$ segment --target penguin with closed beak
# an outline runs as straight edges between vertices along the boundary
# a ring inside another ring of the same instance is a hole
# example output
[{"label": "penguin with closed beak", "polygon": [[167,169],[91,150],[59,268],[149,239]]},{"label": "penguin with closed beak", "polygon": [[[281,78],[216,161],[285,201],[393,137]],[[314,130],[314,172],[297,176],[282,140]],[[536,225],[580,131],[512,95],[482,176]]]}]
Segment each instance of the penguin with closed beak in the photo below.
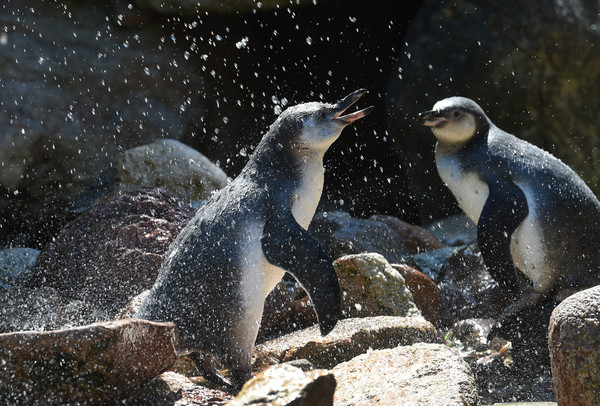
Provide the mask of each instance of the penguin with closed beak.
[{"label": "penguin with closed beak", "polygon": [[234,385],[239,386],[250,377],[252,349],[257,336],[265,299],[287,270],[307,292],[316,310],[321,333],[326,336],[334,327],[340,316],[340,292],[336,274],[326,253],[307,229],[317,208],[323,188],[324,177],[323,156],[346,126],[370,113],[373,107],[347,114],[343,114],[368,91],[360,89],[334,104],[312,102],[287,108],[269,128],[242,171],[230,184],[210,198],[181,232],[170,247],[155,283],[134,317],[143,319],[174,322],[178,326],[182,349],[203,351],[214,355],[231,368]]},{"label": "penguin with closed beak", "polygon": [[547,152],[496,127],[477,103],[465,97],[450,97],[437,102],[432,109],[419,115],[424,125],[430,127],[437,140],[435,151],[436,164],[440,177],[454,195],[460,207],[477,226],[477,239],[485,265],[508,297],[511,304],[500,314],[495,329],[499,329],[504,320],[512,320],[521,312],[543,302],[559,292],[574,292],[600,283],[600,202],[579,176],[568,166]]}]

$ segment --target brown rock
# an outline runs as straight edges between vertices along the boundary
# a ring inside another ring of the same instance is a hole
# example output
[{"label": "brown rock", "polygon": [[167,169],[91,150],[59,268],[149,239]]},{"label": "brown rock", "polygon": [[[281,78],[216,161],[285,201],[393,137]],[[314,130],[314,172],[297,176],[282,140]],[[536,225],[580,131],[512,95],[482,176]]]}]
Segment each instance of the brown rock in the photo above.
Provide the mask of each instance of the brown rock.
[{"label": "brown rock", "polygon": [[398,271],[403,277],[408,288],[411,293],[414,302],[426,319],[433,323],[437,321],[439,317],[440,307],[440,296],[438,287],[431,279],[421,272],[405,264],[392,264],[392,267]]},{"label": "brown rock", "polygon": [[479,400],[475,380],[467,364],[455,353],[445,345],[420,343],[409,346],[401,346],[390,349],[373,351],[336,366],[333,370],[338,386],[334,400],[334,406],[406,405],[435,405],[456,406],[479,405]]},{"label": "brown rock", "polygon": [[63,229],[53,242],[49,243],[40,253],[34,270],[33,285],[55,287],[63,296],[83,300],[105,311],[116,312],[134,296],[151,287],[154,283],[164,254],[173,240],[194,213],[193,208],[173,194],[161,188],[148,188],[117,196],[112,200],[98,205],[81,215]]},{"label": "brown rock", "polygon": [[320,370],[314,370],[306,371],[288,364],[281,364],[270,368],[262,372],[247,382],[235,399],[227,404],[231,406],[242,406],[246,405],[269,406],[273,405],[288,406],[333,406],[333,397],[336,386],[335,378],[330,371]]},{"label": "brown rock", "polygon": [[580,406],[600,405],[600,322],[600,286],[576,293],[566,299],[554,309],[551,317],[549,329],[549,343],[553,381],[558,405]]},{"label": "brown rock", "polygon": [[256,356],[255,369],[259,369],[269,364],[300,359],[305,359],[311,362],[316,368],[331,368],[339,363],[350,359],[371,349],[389,348],[399,345],[407,345],[417,342],[435,342],[437,338],[437,332],[434,326],[423,318],[417,317],[401,317],[380,316],[355,319],[346,319],[340,320],[332,332],[325,337],[320,336],[318,325],[280,337],[255,346],[254,352]]},{"label": "brown rock", "polygon": [[0,389],[0,398],[10,404],[56,404],[80,402],[90,405],[101,405],[125,398],[171,366],[175,359],[178,342],[177,330],[173,323],[158,323],[134,319],[130,319],[69,329],[43,332],[28,332],[0,334]]},{"label": "brown rock", "polygon": [[403,243],[405,250],[408,254],[416,254],[421,252],[433,250],[441,248],[445,246],[436,236],[426,229],[422,227],[408,223],[393,216],[387,215],[375,215],[370,217],[372,219],[381,222],[387,225],[399,235],[403,239]]}]

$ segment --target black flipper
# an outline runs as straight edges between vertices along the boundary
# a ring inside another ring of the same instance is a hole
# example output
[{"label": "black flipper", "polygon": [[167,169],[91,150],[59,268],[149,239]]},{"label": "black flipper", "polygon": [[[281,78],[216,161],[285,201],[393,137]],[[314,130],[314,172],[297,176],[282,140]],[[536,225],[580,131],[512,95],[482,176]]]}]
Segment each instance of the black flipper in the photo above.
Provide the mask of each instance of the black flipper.
[{"label": "black flipper", "polygon": [[520,188],[510,180],[498,180],[488,183],[489,195],[485,203],[478,221],[477,232],[477,238],[484,262],[491,275],[506,292],[517,294],[519,290],[518,272],[511,255],[510,245],[512,234],[527,216],[529,212],[526,196]]},{"label": "black flipper", "polygon": [[298,224],[289,208],[272,211],[267,217],[261,241],[264,254],[266,258],[270,263],[283,269],[292,274],[307,292],[317,313],[321,334],[326,335],[334,328],[340,316],[340,291],[337,276],[329,258],[313,236]]}]

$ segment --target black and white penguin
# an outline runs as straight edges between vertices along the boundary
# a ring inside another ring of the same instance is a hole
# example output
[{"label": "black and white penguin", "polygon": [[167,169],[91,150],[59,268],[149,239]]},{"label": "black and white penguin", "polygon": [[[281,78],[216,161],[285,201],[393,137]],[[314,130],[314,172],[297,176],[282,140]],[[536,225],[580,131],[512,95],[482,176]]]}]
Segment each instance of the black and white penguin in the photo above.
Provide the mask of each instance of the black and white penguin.
[{"label": "black and white penguin", "polygon": [[343,115],[367,90],[357,90],[336,104],[313,102],[287,108],[269,128],[239,176],[210,199],[197,213],[172,244],[153,287],[134,317],[143,319],[174,322],[178,327],[183,349],[199,350],[213,354],[232,369],[233,382],[238,385],[250,376],[252,350],[260,324],[265,299],[287,271],[294,276],[307,292],[316,310],[322,335],[326,335],[334,328],[340,316],[340,295],[338,281],[330,260],[318,243],[307,231],[321,197],[324,179],[323,156],[347,125],[369,114],[373,107]]},{"label": "black and white penguin", "polygon": [[569,167],[551,154],[496,127],[476,102],[463,97],[450,97],[437,102],[432,109],[419,115],[425,126],[430,127],[437,140],[435,151],[436,164],[440,177],[454,195],[460,207],[477,226],[477,238],[484,262],[491,275],[514,301],[500,314],[499,322],[547,299],[558,292],[577,291],[600,283],[600,202],[578,175]]}]

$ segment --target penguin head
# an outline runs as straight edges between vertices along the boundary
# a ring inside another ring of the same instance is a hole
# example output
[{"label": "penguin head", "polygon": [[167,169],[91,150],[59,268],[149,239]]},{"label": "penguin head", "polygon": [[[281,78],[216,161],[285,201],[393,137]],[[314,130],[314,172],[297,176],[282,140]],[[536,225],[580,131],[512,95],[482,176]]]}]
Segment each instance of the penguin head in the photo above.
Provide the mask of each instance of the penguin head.
[{"label": "penguin head", "polygon": [[423,120],[423,125],[431,127],[432,131],[435,136],[441,143],[453,145],[464,145],[474,137],[479,134],[489,129],[491,123],[479,105],[470,99],[462,97],[451,97],[439,101],[435,104],[432,110],[423,112],[419,114],[419,118]]},{"label": "penguin head", "polygon": [[293,150],[304,155],[314,153],[323,154],[340,135],[342,130],[348,125],[367,115],[373,110],[373,106],[351,113],[343,115],[345,111],[358,101],[360,97],[368,92],[364,88],[354,92],[335,104],[315,102],[301,104],[289,108],[282,112],[277,120],[271,127],[271,133],[278,134],[278,143],[289,146]]}]

